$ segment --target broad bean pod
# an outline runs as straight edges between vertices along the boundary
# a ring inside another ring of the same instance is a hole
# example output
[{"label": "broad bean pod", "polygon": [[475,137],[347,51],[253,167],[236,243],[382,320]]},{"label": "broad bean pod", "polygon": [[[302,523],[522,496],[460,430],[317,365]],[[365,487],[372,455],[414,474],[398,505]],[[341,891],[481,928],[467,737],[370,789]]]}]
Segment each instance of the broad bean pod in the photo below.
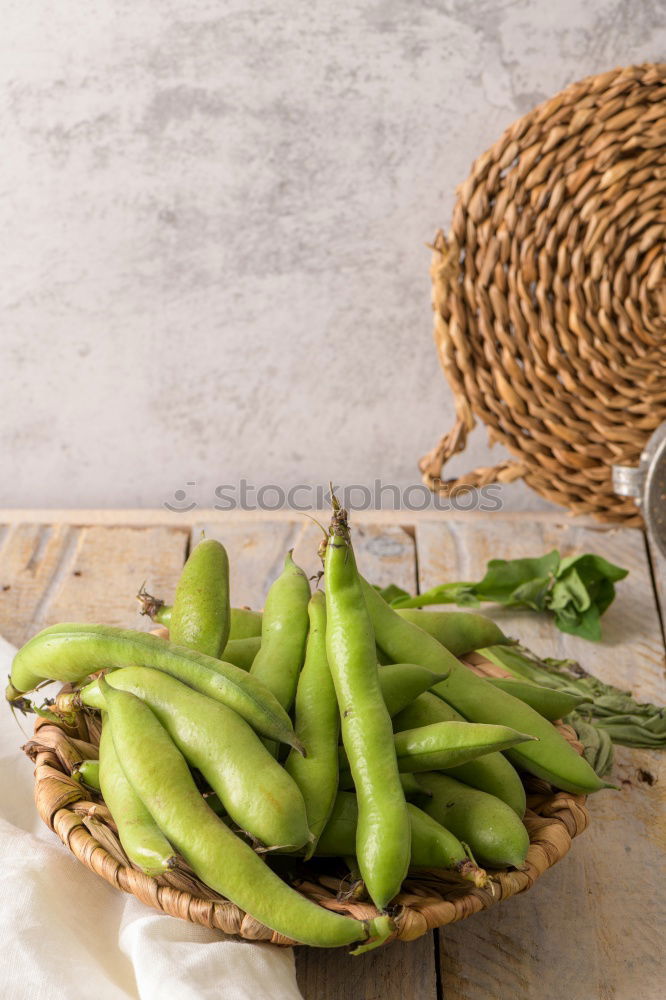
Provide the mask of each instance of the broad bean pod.
[{"label": "broad bean pod", "polygon": [[268,594],[263,615],[261,645],[252,665],[250,673],[272,691],[279,702],[286,710],[290,709],[295,697],[298,678],[304,660],[306,639],[308,630],[308,605],[310,598],[310,587],[306,574],[293,561],[291,550],[285,559],[283,572],[272,585]]},{"label": "broad bean pod", "polygon": [[114,745],[126,776],[162,831],[202,881],[272,929],[288,938],[316,947],[337,947],[376,937],[378,944],[392,932],[392,925],[387,917],[363,921],[336,914],[312,902],[285,884],[250,847],[233,834],[206,804],[195,784],[185,760],[151,710],[135,696],[107,685],[104,691]]},{"label": "broad bean pod", "polygon": [[308,608],[309,628],[304,665],[299,677],[295,702],[295,729],[297,737],[306,748],[307,757],[291,752],[284,766],[300,789],[304,800],[312,841],[306,853],[306,858],[310,857],[332,810],[338,785],[338,760],[337,747],[340,724],[336,694],[326,655],[326,606],[324,594],[318,590],[310,599]]},{"label": "broad bean pod", "polygon": [[104,625],[86,624],[60,624],[44,629],[21,648],[14,658],[10,682],[6,694],[8,700],[15,701],[47,679],[77,683],[96,671],[136,665],[156,668],[171,675],[233,709],[262,735],[299,747],[288,715],[271,692],[255,678],[233,665],[149,634]]},{"label": "broad bean pod", "polygon": [[261,637],[251,637],[232,639],[228,641],[223,651],[221,658],[226,662],[231,663],[247,672],[250,671],[261,645]]},{"label": "broad bean pod", "polygon": [[609,786],[598,777],[588,762],[579,756],[557,729],[526,704],[497,688],[471,671],[428,634],[397,614],[371,586],[363,580],[363,591],[378,644],[395,660],[418,662],[430,669],[441,669],[446,662],[449,669],[447,677],[433,687],[433,691],[449,703],[469,721],[504,724],[535,737],[536,741],[523,744],[506,752],[517,766],[548,781],[557,787],[577,794],[587,794]]},{"label": "broad bean pod", "polygon": [[121,767],[114,745],[108,720],[104,717],[99,749],[99,783],[103,798],[115,821],[120,841],[129,860],[147,875],[158,876],[176,865],[176,855],[171,845],[160,830],[146,807],[134,790]]},{"label": "broad bean pod", "polygon": [[[498,752],[535,738],[504,726],[470,723],[463,721],[445,721],[398,732],[393,736],[399,771],[413,773],[453,768],[493,752]],[[339,749],[340,758],[341,782],[347,778],[342,773],[349,770],[344,748]]]},{"label": "broad bean pod", "polygon": [[585,699],[581,696],[574,695],[568,692],[544,687],[525,681],[510,679],[489,677],[488,680],[491,685],[511,695],[528,705],[546,719],[550,721],[561,719],[577,708]]},{"label": "broad bean pod", "polygon": [[[495,752],[446,771],[452,776],[465,783],[502,799],[522,818],[525,812],[526,800],[524,785],[515,769],[502,753]],[[426,692],[394,718],[394,727],[397,731],[408,730],[441,722],[456,721],[464,721],[462,716],[436,695]]]},{"label": "broad bean pod", "polygon": [[396,609],[398,615],[427,632],[456,656],[460,656],[483,647],[508,643],[509,641],[497,624],[484,615],[461,611],[428,611],[412,608]]},{"label": "broad bean pod", "polygon": [[374,634],[366,609],[349,534],[345,511],[340,509],[336,502],[325,555],[325,573],[327,618],[326,649],[340,712],[342,736],[358,797],[359,815],[356,840],[356,854],[363,880],[375,905],[382,910],[399,891],[409,865],[411,829],[404,795],[400,781],[390,719],[380,688]]},{"label": "broad bean pod", "polygon": [[448,775],[428,773],[423,776],[424,787],[432,794],[423,807],[425,811],[469,847],[473,855],[478,861],[491,867],[520,866],[524,864],[529,846],[529,838],[526,828],[514,811],[501,800],[477,789],[467,786]]},{"label": "broad bean pod", "polygon": [[205,538],[194,547],[181,572],[177,586],[169,624],[170,640],[178,645],[185,646],[213,657],[219,657],[227,642],[230,627],[229,564],[226,551],[219,541]]},{"label": "broad bean pod", "polygon": [[[294,781],[265,748],[260,739],[243,719],[224,705],[189,688],[171,676],[150,668],[126,667],[106,675],[105,686],[131,693],[150,707],[175,744],[191,765],[199,770],[233,821],[256,840],[269,849],[279,847],[298,848],[306,844],[310,836],[303,797]],[[101,681],[95,680],[80,692],[82,704],[102,710],[105,706]]]},{"label": "broad bean pod", "polygon": [[[488,885],[488,875],[474,863],[461,843],[454,835],[426,813],[409,802],[407,806],[411,832],[411,848],[410,867],[452,869],[479,888]],[[355,794],[342,791],[337,794],[332,812],[320,839],[314,855],[322,857],[354,855],[356,831],[358,820],[358,804]]]}]

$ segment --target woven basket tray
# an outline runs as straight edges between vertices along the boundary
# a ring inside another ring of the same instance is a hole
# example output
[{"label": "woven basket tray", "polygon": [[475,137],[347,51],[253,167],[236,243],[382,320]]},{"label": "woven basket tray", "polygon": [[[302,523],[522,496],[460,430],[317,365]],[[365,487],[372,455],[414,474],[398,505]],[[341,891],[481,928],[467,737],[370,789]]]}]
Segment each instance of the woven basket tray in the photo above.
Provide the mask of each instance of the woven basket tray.
[{"label": "woven basket tray", "polygon": [[[71,777],[73,768],[83,759],[97,757],[100,728],[98,712],[78,712],[74,726],[56,725],[43,719],[36,720],[34,738],[23,748],[35,763],[35,800],[40,816],[80,861],[115,887],[135,895],[145,903],[168,914],[247,939],[268,941],[281,945],[293,944],[208,888],[184,865],[159,878],[150,878],[131,866],[119,843],[112,817],[101,798]],[[439,926],[460,920],[531,887],[541,874],[567,854],[573,838],[584,831],[589,820],[584,797],[554,791],[544,781],[527,778],[528,808],[525,821],[531,841],[524,869],[493,874],[493,891],[476,889],[450,873],[438,869],[411,872],[394,907],[398,939],[412,940]],[[365,919],[378,913],[370,903],[339,900],[338,894],[343,887],[343,868],[338,874],[322,859],[320,866],[310,862],[306,868],[296,861],[291,884],[309,898],[332,910]],[[562,733],[580,750],[572,729],[561,725]]]},{"label": "woven basket tray", "polygon": [[[442,493],[522,478],[546,499],[607,522],[642,523],[633,499],[615,496],[611,482],[611,465],[636,465],[649,436],[666,417],[666,64],[628,67],[581,80],[515,122],[491,148],[474,162],[469,178],[458,189],[450,235],[436,234],[432,267],[435,339],[443,369],[455,396],[457,424],[420,463],[425,484]],[[444,481],[442,467],[451,456],[463,449],[477,417],[487,425],[491,441],[503,443],[516,459]]]}]

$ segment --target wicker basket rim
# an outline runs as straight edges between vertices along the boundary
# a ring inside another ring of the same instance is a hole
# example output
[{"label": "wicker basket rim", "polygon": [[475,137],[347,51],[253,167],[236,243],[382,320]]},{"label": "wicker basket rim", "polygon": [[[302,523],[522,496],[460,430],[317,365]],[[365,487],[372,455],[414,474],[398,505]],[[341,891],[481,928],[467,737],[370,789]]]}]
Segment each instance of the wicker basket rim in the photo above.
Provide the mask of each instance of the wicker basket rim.
[{"label": "wicker basket rim", "polygon": [[[35,764],[35,801],[41,818],[82,863],[111,884],[165,913],[245,939],[267,941],[279,945],[294,944],[203,885],[186,866],[156,880],[131,867],[116,836],[112,818],[105,805],[70,775],[73,767],[84,758],[94,756],[100,728],[94,714],[78,712],[73,727],[37,718],[34,737],[24,748]],[[428,931],[465,918],[531,887],[544,871],[559,861],[569,850],[573,838],[583,832],[590,821],[584,797],[556,791],[537,779],[528,779],[528,812],[524,820],[531,840],[525,869],[494,873],[491,889],[476,889],[439,870],[411,871],[394,906],[398,939],[413,940]],[[322,868],[305,881],[292,884],[302,893],[322,906],[363,920],[378,913],[370,903],[337,899],[340,880],[332,877]],[[562,733],[581,751],[573,730],[561,724]]]}]

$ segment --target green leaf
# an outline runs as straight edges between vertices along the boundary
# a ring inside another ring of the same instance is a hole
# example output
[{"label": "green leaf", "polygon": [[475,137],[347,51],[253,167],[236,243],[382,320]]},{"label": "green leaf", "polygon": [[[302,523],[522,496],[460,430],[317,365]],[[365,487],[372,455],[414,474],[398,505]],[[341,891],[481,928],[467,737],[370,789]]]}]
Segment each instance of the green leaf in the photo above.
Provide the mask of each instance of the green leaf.
[{"label": "green leaf", "polygon": [[593,605],[580,615],[574,617],[569,609],[556,613],[555,622],[558,628],[565,633],[572,634],[590,641],[599,641],[601,637],[601,629],[599,612],[597,607]]},{"label": "green leaf", "polygon": [[555,550],[541,557],[510,560],[491,560],[488,564],[485,576],[474,588],[475,595],[484,600],[499,603],[510,601],[513,593],[517,588],[529,583],[535,579],[548,579],[555,574],[560,560],[559,553]]},{"label": "green leaf", "polygon": [[584,612],[590,607],[592,600],[586,584],[575,570],[572,570],[564,576],[557,579],[553,586],[547,602],[548,607],[555,612],[571,605],[579,612]]},{"label": "green leaf", "polygon": [[505,603],[509,606],[526,606],[538,611],[542,611],[547,607],[546,600],[552,580],[549,576],[531,580],[517,587],[512,593],[509,598]]},{"label": "green leaf", "polygon": [[615,588],[613,582],[607,579],[599,581],[595,588],[594,596],[594,600],[597,606],[600,616],[608,608],[615,598]]},{"label": "green leaf", "polygon": [[563,558],[556,575],[559,578],[575,567],[580,576],[589,583],[594,579],[607,579],[612,582],[616,582],[626,577],[629,571],[609,562],[601,556],[588,553]]}]

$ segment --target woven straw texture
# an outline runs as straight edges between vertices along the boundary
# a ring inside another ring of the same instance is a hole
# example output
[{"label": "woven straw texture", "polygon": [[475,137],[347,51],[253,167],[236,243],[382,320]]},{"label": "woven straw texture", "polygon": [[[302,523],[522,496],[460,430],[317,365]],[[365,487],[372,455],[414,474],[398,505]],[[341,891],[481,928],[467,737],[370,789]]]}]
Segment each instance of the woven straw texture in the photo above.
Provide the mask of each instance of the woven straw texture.
[{"label": "woven straw texture", "polygon": [[[456,426],[420,462],[425,483],[440,493],[522,478],[542,496],[577,513],[590,514],[606,522],[642,523],[633,499],[616,497],[611,488],[612,464],[636,465],[646,440],[666,416],[666,284],[664,280],[666,221],[666,64],[619,69],[578,82],[518,120],[473,164],[470,176],[458,190],[450,233],[436,235],[432,267],[435,338],[442,367],[456,397]],[[462,450],[477,417],[487,425],[491,442],[502,442],[516,459],[444,481],[442,467],[451,456]]]},{"label": "woven straw texture", "polygon": [[[293,944],[208,888],[184,864],[163,877],[151,878],[131,867],[118,840],[112,816],[100,797],[70,776],[80,760],[97,758],[100,728],[99,714],[87,711],[78,713],[73,728],[37,719],[34,737],[23,749],[35,763],[35,800],[40,816],[82,863],[115,887],[135,895],[145,903],[174,916],[251,940],[262,940],[281,945]],[[437,927],[463,919],[531,887],[541,874],[567,854],[573,838],[584,831],[589,820],[584,797],[554,791],[544,781],[527,779],[528,807],[525,822],[531,840],[525,869],[493,873],[492,889],[476,889],[453,874],[438,869],[411,872],[394,904],[397,938],[412,940]],[[292,876],[292,885],[308,897],[330,909],[366,920],[379,912],[369,903],[345,900],[342,875],[331,874],[331,864],[309,862],[306,870]],[[475,657],[474,670],[501,675],[494,666]],[[572,729],[562,725],[563,734],[580,750]]]}]

